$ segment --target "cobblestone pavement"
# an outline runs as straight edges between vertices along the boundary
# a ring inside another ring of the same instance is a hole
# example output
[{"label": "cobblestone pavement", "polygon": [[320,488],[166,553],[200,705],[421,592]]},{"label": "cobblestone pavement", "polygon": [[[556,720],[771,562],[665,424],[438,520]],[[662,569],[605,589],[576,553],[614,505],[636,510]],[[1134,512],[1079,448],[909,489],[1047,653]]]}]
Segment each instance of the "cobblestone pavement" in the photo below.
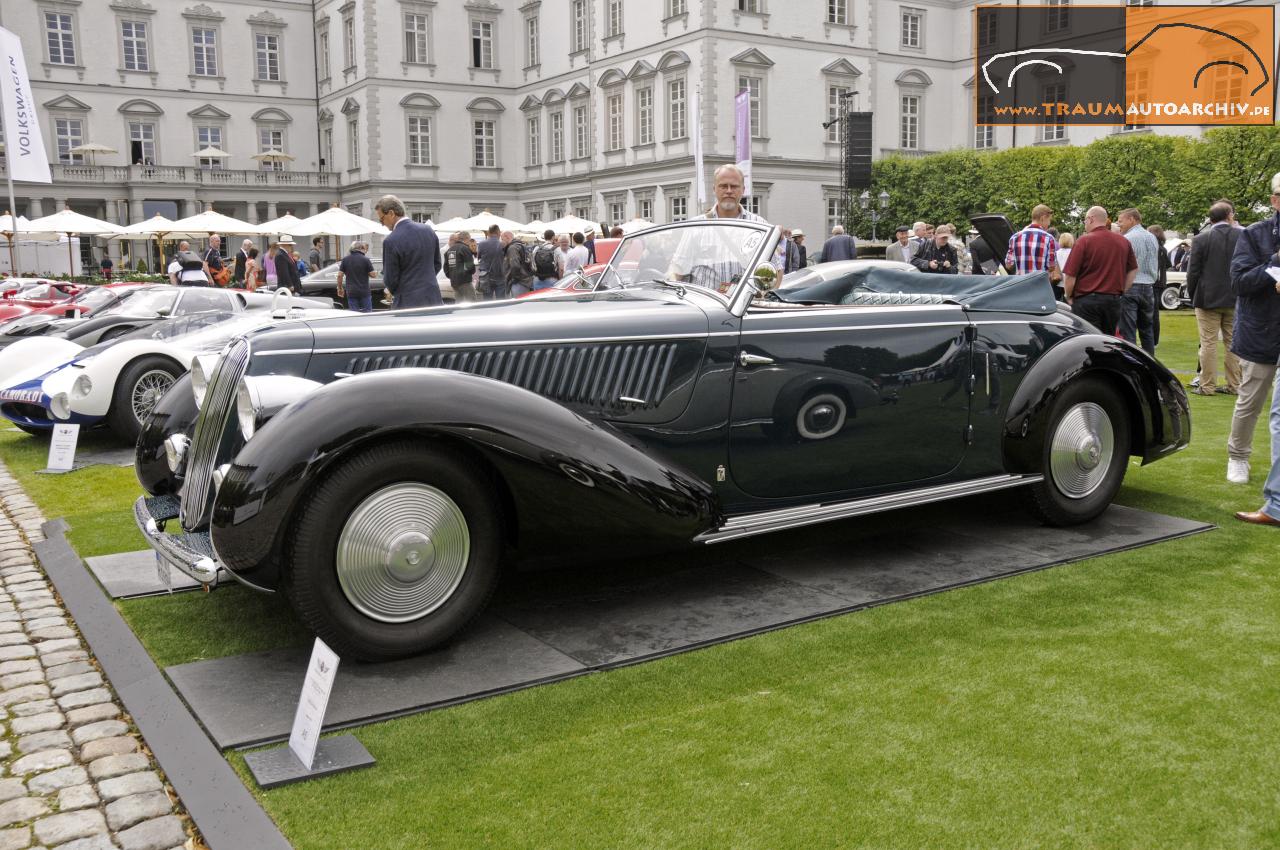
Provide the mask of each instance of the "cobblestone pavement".
[{"label": "cobblestone pavement", "polygon": [[197,846],[193,828],[124,712],[28,546],[42,539],[43,517],[8,471],[0,463],[0,850],[53,847],[62,850],[161,850]]}]

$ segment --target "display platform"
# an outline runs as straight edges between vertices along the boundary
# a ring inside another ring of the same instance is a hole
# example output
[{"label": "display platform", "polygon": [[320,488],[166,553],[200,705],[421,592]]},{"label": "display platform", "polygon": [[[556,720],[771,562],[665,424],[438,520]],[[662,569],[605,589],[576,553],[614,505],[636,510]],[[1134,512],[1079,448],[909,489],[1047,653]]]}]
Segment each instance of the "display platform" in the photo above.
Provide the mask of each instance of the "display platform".
[{"label": "display platform", "polygon": [[[1201,532],[1213,525],[1116,506],[1088,525],[1069,529],[1046,528],[1024,514],[1008,497],[998,495],[827,524],[692,551],[673,558],[514,575],[504,582],[489,613],[449,647],[408,660],[379,664],[343,664],[326,713],[326,729],[344,728],[656,658],[799,623]],[[290,732],[295,702],[280,695],[299,693],[310,648],[295,648],[207,660],[167,668],[165,672],[219,748],[232,748],[285,740]]]},{"label": "display platform", "polygon": [[155,550],[148,550],[129,552],[86,558],[85,563],[111,598],[116,599],[133,598],[194,590],[201,586],[197,582],[176,569],[169,569],[171,586],[167,588],[158,576]]}]

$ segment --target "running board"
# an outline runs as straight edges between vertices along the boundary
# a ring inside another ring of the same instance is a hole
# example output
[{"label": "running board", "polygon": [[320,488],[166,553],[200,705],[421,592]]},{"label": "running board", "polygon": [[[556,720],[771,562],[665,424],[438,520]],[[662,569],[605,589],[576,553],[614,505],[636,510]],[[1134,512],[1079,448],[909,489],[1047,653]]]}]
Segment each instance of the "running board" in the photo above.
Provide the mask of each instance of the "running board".
[{"label": "running board", "polygon": [[740,538],[846,518],[984,493],[1035,483],[1043,480],[1043,475],[1001,475],[906,491],[868,498],[832,503],[826,503],[729,517],[719,528],[694,537],[694,542],[709,544],[720,543]]}]

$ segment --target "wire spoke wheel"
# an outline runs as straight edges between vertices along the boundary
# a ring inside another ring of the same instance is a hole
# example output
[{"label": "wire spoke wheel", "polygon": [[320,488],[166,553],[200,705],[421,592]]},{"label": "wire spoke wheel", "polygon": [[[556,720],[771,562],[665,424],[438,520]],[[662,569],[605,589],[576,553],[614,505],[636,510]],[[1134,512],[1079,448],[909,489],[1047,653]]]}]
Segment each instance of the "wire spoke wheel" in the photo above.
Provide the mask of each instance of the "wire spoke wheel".
[{"label": "wire spoke wheel", "polygon": [[1050,473],[1057,488],[1070,499],[1083,499],[1094,493],[1106,478],[1111,467],[1116,445],[1115,434],[1111,420],[1104,408],[1093,402],[1083,402],[1070,407],[1057,423],[1050,448]]},{"label": "wire spoke wheel", "polygon": [[175,382],[174,376],[168,372],[160,369],[155,369],[146,372],[134,383],[131,392],[131,408],[135,417],[140,424],[150,413],[159,399]]},{"label": "wire spoke wheel", "polygon": [[424,617],[446,603],[458,588],[466,573],[471,550],[470,528],[460,507],[445,491],[421,482],[400,482],[381,488],[357,504],[344,524],[337,543],[335,566],[340,589],[352,606],[369,618],[386,623],[403,623]]}]

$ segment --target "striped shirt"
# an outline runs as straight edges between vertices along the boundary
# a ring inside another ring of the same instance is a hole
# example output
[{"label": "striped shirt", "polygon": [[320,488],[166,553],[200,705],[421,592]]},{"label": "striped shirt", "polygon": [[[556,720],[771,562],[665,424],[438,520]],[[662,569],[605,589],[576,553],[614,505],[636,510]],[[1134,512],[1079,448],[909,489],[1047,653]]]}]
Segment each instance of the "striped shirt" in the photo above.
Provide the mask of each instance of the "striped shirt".
[{"label": "striped shirt", "polygon": [[1026,274],[1049,269],[1056,265],[1056,256],[1058,245],[1055,238],[1039,225],[1033,223],[1011,236],[1004,264],[1014,267],[1016,274]]}]

